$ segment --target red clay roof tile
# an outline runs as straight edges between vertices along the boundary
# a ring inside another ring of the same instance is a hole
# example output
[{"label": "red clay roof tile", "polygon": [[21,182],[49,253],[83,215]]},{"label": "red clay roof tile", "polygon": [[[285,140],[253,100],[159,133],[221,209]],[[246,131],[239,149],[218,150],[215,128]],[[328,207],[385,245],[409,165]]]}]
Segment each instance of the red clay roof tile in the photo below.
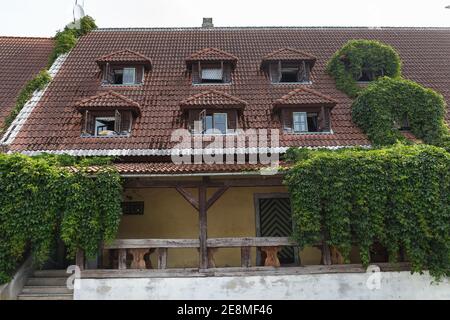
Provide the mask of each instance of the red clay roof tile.
[{"label": "red clay roof tile", "polygon": [[92,97],[87,98],[80,101],[76,103],[75,107],[78,111],[91,110],[103,110],[107,109],[124,110],[131,110],[137,114],[141,113],[140,112],[140,104],[120,94],[113,91],[106,91],[108,92],[101,93]]},{"label": "red clay roof tile", "polygon": [[315,105],[334,106],[339,102],[327,95],[325,95],[315,90],[307,88],[298,88],[285,95],[279,99],[277,99],[274,103],[275,106],[300,105],[310,105],[308,106]]},{"label": "red clay roof tile", "polygon": [[113,62],[122,63],[133,63],[147,65],[151,65],[151,59],[137,52],[127,49],[125,49],[108,54],[101,57],[96,60],[97,64],[102,65],[108,63],[115,63]]},{"label": "red clay roof tile", "polygon": [[[246,128],[281,128],[281,125],[271,112],[274,102],[297,88],[310,88],[334,99],[338,102],[331,113],[332,134],[308,135],[280,134],[280,147],[301,146],[339,146],[370,145],[369,140],[351,120],[351,99],[337,89],[334,80],[326,73],[326,63],[338,49],[350,39],[374,39],[390,44],[398,51],[403,63],[403,76],[440,92],[446,100],[450,101],[450,28],[387,28],[379,29],[357,28],[211,28],[206,31],[200,28],[178,29],[97,30],[80,39],[58,74],[10,147],[11,151],[64,150],[110,150],[171,149],[175,143],[170,140],[173,129],[187,128],[182,119],[181,102],[212,87],[205,85],[193,85],[190,73],[186,72],[185,59],[194,52],[207,48],[219,48],[238,57],[239,62],[232,74],[232,83],[224,85],[214,85],[215,89],[248,102],[241,118]],[[98,57],[123,49],[125,40],[128,48],[152,58],[153,69],[145,74],[145,81],[142,86],[130,88],[118,88],[114,90],[140,104],[141,116],[136,119],[130,137],[117,139],[81,138],[81,115],[72,107],[77,101],[104,92],[96,63]],[[271,84],[266,74],[259,68],[262,58],[269,53],[292,45],[317,57],[316,64],[311,73],[312,84]],[[448,112],[445,119],[450,120]]]},{"label": "red clay roof tile", "polygon": [[202,108],[202,109],[206,107],[211,108],[227,108],[240,109],[244,108],[247,102],[239,98],[233,96],[229,94],[215,90],[207,90],[209,91],[202,92],[192,96],[187,99],[182,101],[180,105],[182,109],[191,109]]},{"label": "red clay roof tile", "polygon": [[14,107],[19,93],[29,80],[31,80],[41,70],[45,68],[48,62],[54,46],[54,40],[46,38],[32,38],[10,37],[0,37],[0,129],[5,119],[10,113]]},{"label": "red clay roof tile", "polygon": [[186,59],[186,63],[190,64],[195,61],[231,61],[236,62],[239,58],[232,54],[216,48],[205,48],[194,53]]}]

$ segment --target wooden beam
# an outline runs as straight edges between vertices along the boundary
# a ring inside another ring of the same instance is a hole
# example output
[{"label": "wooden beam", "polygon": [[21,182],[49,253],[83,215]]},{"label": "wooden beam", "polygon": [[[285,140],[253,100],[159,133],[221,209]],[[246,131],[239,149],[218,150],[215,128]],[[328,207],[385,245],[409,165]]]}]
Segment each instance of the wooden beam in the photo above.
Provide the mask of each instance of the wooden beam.
[{"label": "wooden beam", "polygon": [[125,270],[127,269],[126,262],[127,258],[126,260],[127,253],[126,255],[126,249],[121,249],[119,250],[118,265],[118,269],[121,270]]},{"label": "wooden beam", "polygon": [[167,267],[167,248],[158,248],[157,252],[158,258],[158,269],[166,269]]},{"label": "wooden beam", "polygon": [[245,268],[247,268],[251,267],[251,262],[250,249],[252,248],[248,247],[241,247],[241,266]]},{"label": "wooden beam", "polygon": [[125,188],[199,188],[202,184],[209,188],[234,187],[247,187],[270,186],[283,186],[283,179],[281,176],[271,177],[264,177],[258,176],[253,179],[249,178],[216,180],[211,181],[205,184],[200,181],[184,181],[154,180],[150,178],[126,178],[124,185]]},{"label": "wooden beam", "polygon": [[207,202],[207,209],[209,209],[229,188],[230,187],[221,187],[215,192]]},{"label": "wooden beam", "polygon": [[220,248],[243,247],[265,247],[288,246],[297,246],[298,244],[287,237],[246,237],[244,238],[210,238],[207,242],[209,247]]},{"label": "wooden beam", "polygon": [[186,200],[198,211],[199,211],[199,202],[195,198],[190,192],[186,190],[182,187],[177,186],[176,189],[185,199]]},{"label": "wooden beam", "polygon": [[208,261],[207,238],[207,214],[206,191],[206,186],[204,185],[199,188],[199,198],[198,202],[199,206],[199,237],[200,247],[199,253],[200,257],[199,258],[200,264],[199,269],[208,269]]},{"label": "wooden beam", "polygon": [[80,269],[82,272],[85,268],[85,259],[83,250],[79,249],[78,248],[76,255],[76,264]]},{"label": "wooden beam", "polygon": [[114,241],[110,245],[105,245],[104,249],[136,249],[157,248],[199,248],[199,239],[119,239]]}]

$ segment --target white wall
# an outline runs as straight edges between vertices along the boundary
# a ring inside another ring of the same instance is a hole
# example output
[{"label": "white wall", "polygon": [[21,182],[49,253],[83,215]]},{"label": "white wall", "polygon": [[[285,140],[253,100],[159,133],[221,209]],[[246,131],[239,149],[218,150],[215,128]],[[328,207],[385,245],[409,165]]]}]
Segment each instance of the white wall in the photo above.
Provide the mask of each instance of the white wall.
[{"label": "white wall", "polygon": [[432,284],[433,279],[427,274],[421,275],[412,275],[408,272],[381,272],[380,289],[370,290],[366,284],[370,274],[364,273],[301,275],[270,276],[220,277],[172,278],[101,279],[87,279],[75,280],[81,285],[80,289],[75,288],[74,299],[78,300],[99,299],[205,299],[241,299],[245,300],[302,299],[450,299],[450,284],[447,278],[438,284]]}]

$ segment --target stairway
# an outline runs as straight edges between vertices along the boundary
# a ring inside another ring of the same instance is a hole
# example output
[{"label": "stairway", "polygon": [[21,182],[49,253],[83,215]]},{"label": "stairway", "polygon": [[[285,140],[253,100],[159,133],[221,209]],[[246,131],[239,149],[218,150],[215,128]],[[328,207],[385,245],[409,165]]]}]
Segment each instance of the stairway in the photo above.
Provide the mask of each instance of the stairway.
[{"label": "stairway", "polygon": [[66,283],[67,279],[70,275],[64,270],[39,270],[34,272],[32,276],[28,280],[21,293],[18,297],[18,300],[73,300],[73,290],[67,288]]}]

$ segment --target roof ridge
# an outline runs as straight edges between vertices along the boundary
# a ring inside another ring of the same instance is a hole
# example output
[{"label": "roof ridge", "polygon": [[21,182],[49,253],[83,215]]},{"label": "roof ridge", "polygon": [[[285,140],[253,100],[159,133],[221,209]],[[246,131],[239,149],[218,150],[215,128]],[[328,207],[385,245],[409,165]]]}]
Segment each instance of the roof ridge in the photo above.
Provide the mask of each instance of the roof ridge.
[{"label": "roof ridge", "polygon": [[450,31],[450,27],[444,27],[408,26],[225,26],[221,27],[208,28],[196,27],[130,27],[122,28],[118,27],[104,28],[99,28],[92,31],[93,32],[121,32],[128,31],[132,32],[158,31],[201,31],[210,32],[216,30],[249,30],[253,29],[268,30],[266,29],[274,30],[278,29],[283,30],[289,29],[296,30],[303,30],[310,29],[314,30],[327,29],[340,29],[349,30],[353,29],[364,30],[384,30],[388,29],[403,30],[445,30]]}]

